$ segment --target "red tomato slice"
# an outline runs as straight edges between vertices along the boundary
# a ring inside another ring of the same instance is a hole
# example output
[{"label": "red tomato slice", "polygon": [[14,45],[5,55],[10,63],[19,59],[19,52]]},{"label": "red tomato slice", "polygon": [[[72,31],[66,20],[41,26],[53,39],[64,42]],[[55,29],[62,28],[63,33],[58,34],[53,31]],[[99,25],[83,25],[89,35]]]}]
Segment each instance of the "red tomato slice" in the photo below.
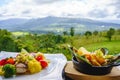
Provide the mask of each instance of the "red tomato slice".
[{"label": "red tomato slice", "polygon": [[2,66],[6,64],[7,64],[7,60],[6,59],[2,59],[1,61],[0,59],[0,66]]},{"label": "red tomato slice", "polygon": [[48,66],[48,62],[44,60],[39,60],[39,61],[41,64],[42,68],[46,68]]}]

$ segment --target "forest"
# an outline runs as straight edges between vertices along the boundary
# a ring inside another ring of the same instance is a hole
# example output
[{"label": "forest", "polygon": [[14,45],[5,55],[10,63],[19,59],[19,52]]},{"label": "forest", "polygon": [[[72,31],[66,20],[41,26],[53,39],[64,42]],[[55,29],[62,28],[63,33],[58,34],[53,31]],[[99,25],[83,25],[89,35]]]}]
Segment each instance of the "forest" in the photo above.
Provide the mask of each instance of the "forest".
[{"label": "forest", "polygon": [[75,34],[75,30],[72,26],[69,31],[64,31],[63,34],[56,34],[52,32],[49,32],[45,34],[38,34],[30,33],[24,34],[27,32],[19,32],[23,34],[18,35],[18,33],[8,31],[4,29],[0,29],[0,51],[18,52],[20,52],[22,48],[26,49],[29,52],[38,52],[53,54],[62,53],[66,56],[68,60],[71,60],[71,55],[70,51],[69,51],[67,46],[68,44],[77,48],[81,47],[85,47],[86,49],[90,51],[94,51],[96,49],[101,47],[105,47],[109,49],[109,53],[111,54],[115,54],[120,53],[120,29],[109,28],[111,29],[104,31],[96,31],[90,32],[92,31],[87,31],[83,33]]}]

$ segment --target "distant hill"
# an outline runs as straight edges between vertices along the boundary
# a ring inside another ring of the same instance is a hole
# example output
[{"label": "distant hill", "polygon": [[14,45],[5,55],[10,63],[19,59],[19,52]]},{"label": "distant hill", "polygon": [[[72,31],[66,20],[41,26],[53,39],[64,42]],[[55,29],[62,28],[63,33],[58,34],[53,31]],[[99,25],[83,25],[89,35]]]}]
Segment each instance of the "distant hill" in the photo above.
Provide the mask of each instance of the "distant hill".
[{"label": "distant hill", "polygon": [[74,27],[77,33],[83,32],[88,30],[90,31],[99,30],[97,31],[103,30],[107,30],[112,27],[116,29],[120,28],[120,24],[114,23],[103,22],[89,19],[81,18],[71,18],[57,17],[49,16],[44,18],[30,19],[21,19],[17,18],[13,19],[1,20],[0,23],[0,28],[2,29],[6,29],[12,31],[22,31],[37,32],[41,33],[52,32],[50,31],[54,32],[58,32],[69,31],[70,28],[73,27]]},{"label": "distant hill", "polygon": [[20,25],[25,23],[29,20],[26,19],[23,19],[15,18],[16,19],[12,19],[2,20],[0,22],[0,27],[1,29],[14,30],[15,27],[16,29],[17,25]]}]

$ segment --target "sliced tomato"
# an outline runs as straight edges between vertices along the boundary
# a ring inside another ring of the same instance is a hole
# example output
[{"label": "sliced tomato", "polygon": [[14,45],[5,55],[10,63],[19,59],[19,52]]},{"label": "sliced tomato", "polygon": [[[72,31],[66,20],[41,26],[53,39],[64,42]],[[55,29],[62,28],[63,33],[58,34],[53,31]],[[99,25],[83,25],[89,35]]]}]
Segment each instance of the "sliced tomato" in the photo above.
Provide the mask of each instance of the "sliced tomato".
[{"label": "sliced tomato", "polygon": [[2,59],[1,61],[0,59],[0,66],[2,66],[6,64],[7,64],[7,60],[6,59]]},{"label": "sliced tomato", "polygon": [[48,66],[48,62],[44,60],[39,60],[39,61],[41,64],[42,68],[46,68]]},{"label": "sliced tomato", "polygon": [[9,58],[8,60],[7,58],[7,63],[11,64],[15,64],[15,60],[13,58]]}]

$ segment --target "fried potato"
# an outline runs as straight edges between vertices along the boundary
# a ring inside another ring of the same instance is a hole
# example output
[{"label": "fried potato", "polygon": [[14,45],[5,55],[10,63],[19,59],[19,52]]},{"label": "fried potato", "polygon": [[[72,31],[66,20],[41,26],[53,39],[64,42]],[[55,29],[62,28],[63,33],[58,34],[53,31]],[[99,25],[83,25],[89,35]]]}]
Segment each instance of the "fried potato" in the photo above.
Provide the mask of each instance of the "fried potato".
[{"label": "fried potato", "polygon": [[96,56],[93,54],[91,54],[91,60],[90,60],[93,65],[96,66],[101,66],[101,64],[96,60]]}]

